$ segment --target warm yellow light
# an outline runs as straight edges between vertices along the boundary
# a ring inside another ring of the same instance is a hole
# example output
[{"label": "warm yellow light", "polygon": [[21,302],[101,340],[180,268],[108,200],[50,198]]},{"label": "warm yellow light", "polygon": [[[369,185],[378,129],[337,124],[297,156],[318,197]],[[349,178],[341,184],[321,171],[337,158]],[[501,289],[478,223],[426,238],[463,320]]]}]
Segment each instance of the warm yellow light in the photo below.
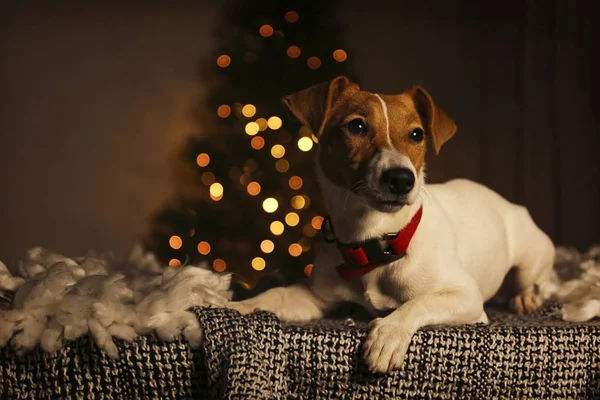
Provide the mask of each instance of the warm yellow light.
[{"label": "warm yellow light", "polygon": [[268,126],[267,121],[265,118],[258,118],[255,122],[258,124],[260,132],[266,130]]},{"label": "warm yellow light", "polygon": [[209,243],[205,241],[201,241],[200,243],[199,241],[197,248],[198,252],[202,255],[207,255],[210,253],[211,249],[211,247]]},{"label": "warm yellow light", "polygon": [[212,200],[216,201],[220,201],[223,197],[223,195],[217,196],[211,196],[213,195],[210,196]]},{"label": "warm yellow light", "polygon": [[338,49],[333,52],[333,58],[338,62],[344,62],[347,58],[347,53],[342,49]]},{"label": "warm yellow light", "polygon": [[309,264],[304,268],[304,272],[306,276],[310,276],[312,272],[314,266],[313,264]]},{"label": "warm yellow light", "polygon": [[265,253],[269,254],[269,253],[273,252],[274,248],[274,243],[270,240],[263,240],[260,245],[261,250]]},{"label": "warm yellow light", "polygon": [[301,177],[297,176],[292,176],[289,180],[288,185],[289,183],[290,188],[294,190],[297,190],[301,188],[303,184],[303,181]]},{"label": "warm yellow light", "polygon": [[268,198],[263,201],[263,209],[268,213],[272,213],[276,211],[278,207],[278,203],[276,199],[271,197],[272,198]]},{"label": "warm yellow light", "polygon": [[316,235],[317,231],[313,228],[311,224],[305,224],[303,228],[303,234],[308,237],[313,237]]},{"label": "warm yellow light", "polygon": [[175,235],[174,235],[170,237],[169,242],[170,246],[174,249],[177,250],[181,248],[182,246],[182,240],[179,236]]},{"label": "warm yellow light", "polygon": [[250,182],[247,186],[247,191],[250,195],[255,196],[259,194],[261,190],[261,187],[259,183],[257,182]]},{"label": "warm yellow light", "polygon": [[205,167],[210,163],[210,159],[209,155],[205,153],[202,153],[198,155],[196,160],[197,164],[201,167]]},{"label": "warm yellow light", "polygon": [[300,150],[306,152],[312,149],[313,145],[313,140],[310,140],[312,139],[307,137],[303,137],[298,140],[298,146]]},{"label": "warm yellow light", "polygon": [[298,225],[300,219],[298,215],[294,212],[289,212],[285,217],[285,221],[288,225],[293,227],[294,226]]},{"label": "warm yellow light", "polygon": [[282,120],[278,117],[277,116],[273,116],[269,118],[267,122],[269,128],[273,130],[277,130],[277,129],[281,128],[282,124]]},{"label": "warm yellow light", "polygon": [[289,23],[293,23],[297,22],[299,18],[299,14],[295,11],[287,11],[284,17],[285,21]]},{"label": "warm yellow light", "polygon": [[220,106],[219,106],[217,110],[217,113],[219,117],[223,118],[227,118],[231,113],[231,109],[229,105],[224,104]]},{"label": "warm yellow light", "polygon": [[260,35],[264,37],[268,37],[272,35],[274,31],[272,27],[269,25],[262,25],[259,30]]},{"label": "warm yellow light", "polygon": [[210,192],[211,196],[215,197],[219,197],[223,195],[223,191],[224,191],[223,187],[220,183],[216,182],[210,186]]},{"label": "warm yellow light", "polygon": [[277,144],[278,145],[274,145],[271,149],[271,155],[275,158],[280,158],[284,156],[285,152],[285,148],[281,145]]},{"label": "warm yellow light", "polygon": [[291,256],[296,257],[300,256],[302,253],[302,248],[299,244],[295,243],[289,246],[288,251]]},{"label": "warm yellow light", "polygon": [[171,259],[168,264],[171,267],[175,267],[173,268],[180,267],[182,265],[180,260],[176,259]]},{"label": "warm yellow light", "polygon": [[252,138],[251,143],[251,147],[256,150],[259,150],[263,148],[265,144],[265,142],[263,138],[259,136],[256,136]]},{"label": "warm yellow light", "polygon": [[316,216],[311,220],[311,224],[313,228],[319,230],[321,229],[324,218],[321,216]]},{"label": "warm yellow light", "polygon": [[289,163],[287,160],[283,159],[279,159],[276,163],[275,166],[277,171],[283,173],[288,171],[289,167]]},{"label": "warm yellow light", "polygon": [[252,268],[258,271],[260,271],[264,269],[266,265],[266,263],[264,259],[260,257],[255,257],[252,261]]},{"label": "warm yellow light", "polygon": [[305,201],[304,208],[308,208],[310,205],[310,198],[308,196],[304,195],[302,195],[302,197],[304,200]]},{"label": "warm yellow light", "polygon": [[250,104],[246,104],[242,109],[242,113],[245,117],[249,118],[255,115],[256,111],[256,107],[254,105]]},{"label": "warm yellow light", "polygon": [[218,67],[225,68],[229,66],[231,62],[231,58],[227,55],[220,55],[217,60]]},{"label": "warm yellow light", "polygon": [[314,56],[309,58],[308,57],[307,64],[309,68],[314,70],[318,69],[321,65],[321,61],[318,57]]},{"label": "warm yellow light", "polygon": [[275,221],[270,224],[270,228],[271,232],[275,235],[280,235],[283,233],[284,229],[284,224],[281,222],[279,221]]},{"label": "warm yellow light", "polygon": [[218,272],[223,272],[226,268],[226,263],[224,260],[220,259],[215,259],[213,262],[213,269]]},{"label": "warm yellow light", "polygon": [[301,51],[299,47],[294,45],[290,46],[289,46],[286,52],[286,53],[290,58],[294,59],[298,58],[301,54]]},{"label": "warm yellow light", "polygon": [[201,177],[201,180],[204,185],[208,186],[215,182],[215,175],[211,172],[204,172]]},{"label": "warm yellow light", "polygon": [[317,136],[316,136],[313,134],[311,134],[311,139],[312,139],[314,143],[318,143],[318,139]]},{"label": "warm yellow light", "polygon": [[245,131],[248,135],[252,136],[257,134],[259,131],[259,125],[255,122],[248,122],[245,127]]},{"label": "warm yellow light", "polygon": [[291,203],[292,207],[299,210],[300,209],[301,209],[305,206],[306,202],[304,198],[302,196],[298,195],[293,197],[292,196]]}]

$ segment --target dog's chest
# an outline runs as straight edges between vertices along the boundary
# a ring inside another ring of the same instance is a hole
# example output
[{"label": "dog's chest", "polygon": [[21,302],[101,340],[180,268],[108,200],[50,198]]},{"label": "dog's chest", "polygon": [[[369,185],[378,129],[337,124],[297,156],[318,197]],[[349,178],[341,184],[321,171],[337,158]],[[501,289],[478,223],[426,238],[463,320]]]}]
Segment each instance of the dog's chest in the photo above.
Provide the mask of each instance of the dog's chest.
[{"label": "dog's chest", "polygon": [[393,265],[381,266],[361,277],[365,306],[373,310],[382,311],[398,308],[401,304],[410,299],[411,294],[401,282],[398,269],[402,265]]}]

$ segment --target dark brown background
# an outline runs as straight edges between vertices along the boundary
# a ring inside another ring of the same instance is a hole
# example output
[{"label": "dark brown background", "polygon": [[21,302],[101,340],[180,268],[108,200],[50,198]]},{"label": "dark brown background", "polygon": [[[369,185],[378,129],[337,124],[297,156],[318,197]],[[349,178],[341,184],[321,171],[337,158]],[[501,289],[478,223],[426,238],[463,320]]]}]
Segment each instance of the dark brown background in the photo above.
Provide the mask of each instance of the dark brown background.
[{"label": "dark brown background", "polygon": [[[101,1],[77,2],[65,0],[42,6],[40,2],[4,3],[0,23],[0,90],[3,102],[0,113],[0,260],[12,263],[30,246],[41,245],[69,254],[78,254],[90,249],[126,251],[146,228],[146,217],[171,191],[169,159],[176,144],[192,128],[189,110],[202,93],[202,84],[196,77],[198,63],[212,62],[214,42],[211,36],[220,13],[218,1],[156,5]],[[558,243],[584,247],[600,242],[600,143],[598,97],[598,16],[592,1],[520,1],[484,2],[486,9],[476,1],[344,1],[339,13],[348,30],[347,45],[354,71],[367,91],[397,93],[419,82],[456,121],[460,131],[438,156],[428,156],[429,181],[436,182],[460,176],[483,182],[510,199],[528,206],[535,220]]]}]

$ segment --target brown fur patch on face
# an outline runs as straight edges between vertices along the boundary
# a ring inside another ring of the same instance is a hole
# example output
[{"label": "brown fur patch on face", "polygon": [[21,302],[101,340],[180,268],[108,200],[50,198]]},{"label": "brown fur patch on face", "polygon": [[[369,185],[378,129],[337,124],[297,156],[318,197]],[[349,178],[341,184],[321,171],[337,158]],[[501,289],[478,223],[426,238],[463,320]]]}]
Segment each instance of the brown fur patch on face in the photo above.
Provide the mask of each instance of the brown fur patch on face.
[{"label": "brown fur patch on face", "polygon": [[[331,116],[319,140],[320,152],[318,161],[327,178],[337,185],[354,191],[365,183],[365,177],[371,160],[381,149],[391,146],[401,153],[406,154],[413,164],[418,174],[424,162],[426,148],[425,141],[418,143],[409,140],[409,134],[414,127],[424,129],[411,97],[406,94],[394,95],[379,95],[386,105],[385,109],[379,98],[374,94],[356,89],[349,89],[344,92],[332,107]],[[368,132],[363,135],[358,135],[348,132],[346,124],[356,118],[360,118],[368,125]],[[388,136],[388,120],[389,122],[389,139]]]}]

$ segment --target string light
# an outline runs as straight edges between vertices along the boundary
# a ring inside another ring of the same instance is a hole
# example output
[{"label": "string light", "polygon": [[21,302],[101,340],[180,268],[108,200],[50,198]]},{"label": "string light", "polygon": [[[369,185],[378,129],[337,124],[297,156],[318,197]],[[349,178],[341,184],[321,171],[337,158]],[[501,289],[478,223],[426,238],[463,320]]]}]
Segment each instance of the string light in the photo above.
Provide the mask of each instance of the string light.
[{"label": "string light", "polygon": [[219,117],[224,118],[228,118],[231,113],[231,107],[225,104],[222,105],[217,108],[217,113]]},{"label": "string light", "polygon": [[215,259],[213,262],[213,269],[217,272],[221,272],[225,271],[226,267],[226,263],[224,260],[220,259]]},{"label": "string light", "polygon": [[316,136],[313,134],[311,134],[311,139],[312,139],[314,143],[318,143],[318,139],[317,136]]},{"label": "string light", "polygon": [[252,266],[254,270],[260,271],[264,269],[266,265],[266,263],[264,259],[260,257],[255,257],[252,261]]},{"label": "string light", "polygon": [[247,191],[250,195],[255,196],[259,194],[261,190],[261,187],[259,183],[257,182],[250,182],[247,186]]},{"label": "string light", "polygon": [[287,160],[283,159],[279,159],[276,163],[275,166],[277,171],[283,173],[288,171],[289,167],[289,163]]},{"label": "string light", "polygon": [[311,150],[313,146],[313,140],[310,140],[312,139],[307,137],[303,137],[299,139],[297,144],[300,150],[306,152]]},{"label": "string light", "polygon": [[229,66],[231,62],[231,58],[227,55],[220,55],[217,59],[217,65],[222,68],[225,68]]},{"label": "string light", "polygon": [[282,222],[278,221],[275,221],[270,224],[270,230],[274,235],[278,235],[277,236],[282,234],[284,230],[284,226]]},{"label": "string light", "polygon": [[309,58],[308,57],[307,63],[308,67],[313,70],[314,70],[318,69],[321,65],[321,61],[318,57],[314,56],[313,56]]},{"label": "string light", "polygon": [[222,195],[224,190],[222,185],[220,183],[216,182],[217,183],[213,183],[210,187],[210,192],[211,196],[218,197]]},{"label": "string light", "polygon": [[278,158],[278,159],[284,156],[285,152],[285,148],[281,145],[277,144],[278,145],[274,145],[271,149],[271,154],[274,158]]},{"label": "string light", "polygon": [[256,150],[259,150],[263,148],[265,144],[265,142],[263,138],[259,136],[256,136],[252,138],[251,143],[251,147]]},{"label": "string light", "polygon": [[293,212],[289,212],[291,213],[286,214],[285,218],[285,222],[290,226],[292,227],[298,225],[300,219],[297,213]]},{"label": "string light", "polygon": [[263,240],[260,245],[261,250],[265,253],[268,254],[274,251],[274,243],[270,240]]},{"label": "string light", "polygon": [[298,190],[302,187],[303,183],[303,181],[301,177],[297,176],[291,176],[288,182],[290,188],[294,190]]},{"label": "string light", "polygon": [[292,196],[291,203],[292,207],[299,210],[300,209],[302,209],[305,205],[306,204],[305,200],[302,196],[298,195],[293,197]]},{"label": "string light", "polygon": [[182,246],[182,240],[179,236],[175,235],[174,235],[170,237],[169,242],[170,246],[174,249],[177,250],[181,248]]},{"label": "string light", "polygon": [[298,58],[301,54],[301,51],[299,47],[294,45],[288,47],[286,52],[287,56],[293,59],[294,59]]},{"label": "string light", "polygon": [[312,272],[314,266],[313,264],[309,264],[305,266],[304,271],[304,272],[306,276],[310,276]]},{"label": "string light", "polygon": [[266,130],[268,126],[267,121],[265,118],[258,118],[255,122],[258,124],[260,132]]},{"label": "string light", "polygon": [[256,112],[256,107],[252,104],[246,104],[242,109],[242,113],[245,117],[249,118],[254,116]]},{"label": "string light", "polygon": [[210,159],[209,155],[205,153],[202,153],[198,155],[196,160],[197,164],[201,167],[205,167],[210,163]]},{"label": "string light", "polygon": [[274,31],[271,25],[262,25],[259,30],[260,35],[264,37],[268,37],[272,35]]},{"label": "string light", "polygon": [[259,131],[259,125],[255,122],[248,122],[245,127],[245,131],[248,135],[252,136],[257,134]]},{"label": "string light", "polygon": [[278,117],[277,116],[273,116],[269,118],[267,122],[269,128],[273,130],[277,130],[277,129],[281,128],[282,124],[282,120]]},{"label": "string light", "polygon": [[297,22],[299,18],[299,14],[295,11],[287,11],[284,17],[285,21],[289,23],[293,23]]},{"label": "string light", "polygon": [[300,256],[302,253],[302,248],[299,244],[295,243],[289,246],[288,251],[291,256],[296,257]]},{"label": "string light", "polygon": [[271,197],[266,199],[263,202],[263,209],[268,213],[272,213],[276,211],[278,207],[278,203],[276,199]]},{"label": "string light", "polygon": [[321,229],[324,218],[321,216],[316,216],[311,220],[311,224],[314,229],[319,230]]},{"label": "string light", "polygon": [[347,58],[347,53],[342,49],[338,49],[333,52],[333,57],[335,61],[340,62],[344,62]]},{"label": "string light", "polygon": [[197,249],[200,255],[207,255],[210,253],[211,249],[211,247],[209,243],[205,241],[202,241],[198,243]]},{"label": "string light", "polygon": [[180,260],[176,259],[171,259],[168,264],[171,268],[172,267],[176,268],[181,266],[182,265]]},{"label": "string light", "polygon": [[204,172],[201,177],[201,180],[204,185],[208,186],[215,182],[215,175],[211,172]]}]

